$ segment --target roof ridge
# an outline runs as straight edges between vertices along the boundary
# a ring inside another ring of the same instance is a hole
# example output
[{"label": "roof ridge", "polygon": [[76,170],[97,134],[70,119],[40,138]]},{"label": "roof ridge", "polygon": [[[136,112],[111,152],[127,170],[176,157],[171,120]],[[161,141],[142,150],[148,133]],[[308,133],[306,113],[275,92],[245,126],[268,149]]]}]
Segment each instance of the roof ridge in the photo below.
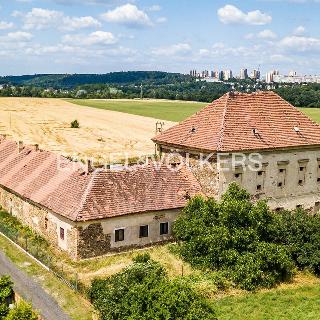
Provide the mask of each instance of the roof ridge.
[{"label": "roof ridge", "polygon": [[95,181],[95,178],[99,172],[103,171],[102,167],[98,169],[96,169],[91,176],[88,184],[83,195],[82,195],[79,207],[79,209],[75,211],[75,215],[74,220],[77,221],[78,219],[78,217],[84,208],[85,205],[92,189]]},{"label": "roof ridge", "polygon": [[224,134],[225,126],[226,115],[228,107],[228,103],[230,96],[230,95],[228,92],[226,95],[226,99],[224,107],[223,116],[222,114],[221,128],[219,134],[219,140],[217,146],[217,151],[220,151],[223,143]]}]

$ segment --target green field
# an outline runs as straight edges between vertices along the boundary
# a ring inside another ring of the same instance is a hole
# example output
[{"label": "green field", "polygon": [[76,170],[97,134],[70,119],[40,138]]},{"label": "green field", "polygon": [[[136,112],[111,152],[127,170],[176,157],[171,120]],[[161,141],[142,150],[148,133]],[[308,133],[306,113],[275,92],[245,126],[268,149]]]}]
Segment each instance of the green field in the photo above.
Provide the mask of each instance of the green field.
[{"label": "green field", "polygon": [[161,100],[155,101],[157,100],[98,100],[82,99],[84,100],[76,99],[67,99],[67,101],[78,105],[87,106],[96,108],[121,112],[164,120],[172,121],[177,122],[181,121],[198,111],[208,103],[191,102],[173,101]]},{"label": "green field", "polygon": [[[66,101],[79,105],[102,109],[115,111],[138,115],[176,122],[180,122],[198,111],[208,104],[207,103],[191,102],[159,100],[110,100],[68,99]],[[299,108],[301,110],[315,121],[320,123],[320,108]]]},{"label": "green field", "polygon": [[320,305],[319,301],[320,289],[320,284],[316,285],[307,285],[296,288],[286,289],[274,289],[266,292],[250,293],[243,295],[223,298],[213,303],[219,320],[293,320],[316,320],[320,318]]},{"label": "green field", "polygon": [[303,112],[315,121],[319,123],[320,123],[320,108],[301,108],[298,110],[301,110]]}]

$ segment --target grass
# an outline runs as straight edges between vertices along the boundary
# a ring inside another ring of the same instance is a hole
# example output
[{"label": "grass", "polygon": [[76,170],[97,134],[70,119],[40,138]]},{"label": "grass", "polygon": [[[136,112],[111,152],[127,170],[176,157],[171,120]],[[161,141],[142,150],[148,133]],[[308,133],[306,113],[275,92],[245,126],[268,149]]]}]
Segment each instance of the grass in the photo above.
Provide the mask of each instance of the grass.
[{"label": "grass", "polygon": [[198,111],[207,104],[206,103],[177,101],[157,100],[94,100],[86,99],[82,100],[78,99],[67,99],[67,101],[78,105],[91,107],[101,109],[115,111],[137,115],[149,117],[164,120],[178,122],[183,120]]},{"label": "grass", "polygon": [[41,267],[21,251],[20,251],[5,238],[0,235],[0,248],[6,255],[17,267],[25,272],[35,279],[50,295],[54,297],[62,309],[74,320],[92,320],[93,310],[89,302],[62,283],[52,274]]},{"label": "grass", "polygon": [[[153,259],[161,263],[167,271],[170,278],[181,276],[196,290],[211,301],[217,313],[219,320],[270,320],[279,319],[294,320],[298,319],[315,320],[319,319],[320,309],[319,299],[320,291],[320,279],[311,274],[299,272],[292,283],[281,285],[277,288],[259,291],[255,293],[249,293],[231,288],[221,292],[212,281],[212,274],[192,269],[189,264],[184,262],[171,252],[170,245],[164,245],[103,257],[79,261],[71,261],[67,256],[57,253],[68,273],[78,272],[82,282],[89,286],[92,279],[99,277],[105,277],[116,273],[132,263],[132,258],[139,253],[148,252]],[[47,272],[22,253],[17,254],[17,248],[0,235],[0,246],[9,258],[21,269],[37,279],[49,293],[56,298],[60,306],[75,320],[87,320],[92,319],[92,308],[87,301],[56,279],[52,274]]]},{"label": "grass", "polygon": [[315,121],[315,122],[320,123],[320,108],[302,108],[298,109],[300,110],[306,114],[308,116]]},{"label": "grass", "polygon": [[315,320],[319,319],[320,309],[319,299],[320,291],[320,280],[309,274],[300,274],[293,284],[282,285],[278,288],[254,293],[249,293],[233,296],[226,297],[213,301],[214,308],[216,309],[219,320],[276,320],[298,320],[302,319],[307,320]]},{"label": "grass", "polygon": [[[95,108],[115,111],[149,117],[168,121],[179,122],[183,120],[202,109],[207,103],[175,101],[161,100],[115,100],[96,100],[86,99],[82,100],[78,99],[67,99],[67,101],[78,105],[91,107]],[[320,108],[300,108],[301,111],[320,124]]]}]

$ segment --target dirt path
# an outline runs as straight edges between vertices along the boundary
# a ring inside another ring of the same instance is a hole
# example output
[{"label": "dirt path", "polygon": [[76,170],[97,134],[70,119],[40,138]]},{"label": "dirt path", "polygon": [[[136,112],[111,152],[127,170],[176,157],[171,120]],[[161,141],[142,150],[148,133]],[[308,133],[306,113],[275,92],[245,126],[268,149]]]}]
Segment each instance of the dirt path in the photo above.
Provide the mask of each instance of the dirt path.
[{"label": "dirt path", "polygon": [[31,278],[19,269],[0,251],[0,275],[10,275],[14,284],[14,290],[23,298],[27,301],[32,303],[34,309],[38,311],[46,320],[71,320],[61,309],[53,298],[44,291],[42,287]]}]

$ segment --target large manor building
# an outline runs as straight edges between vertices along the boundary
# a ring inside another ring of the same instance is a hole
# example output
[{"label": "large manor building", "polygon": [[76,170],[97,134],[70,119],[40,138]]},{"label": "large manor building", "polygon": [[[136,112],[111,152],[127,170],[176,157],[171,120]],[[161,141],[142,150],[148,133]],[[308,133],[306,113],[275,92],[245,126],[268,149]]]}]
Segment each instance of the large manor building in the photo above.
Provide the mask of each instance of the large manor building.
[{"label": "large manor building", "polygon": [[248,190],[255,199],[266,198],[273,209],[304,207],[313,210],[320,209],[320,126],[273,92],[260,92],[251,94],[228,93],[186,120],[156,136],[153,140],[157,145],[160,154],[170,157],[173,153],[172,161],[114,170],[100,169],[92,170],[90,163],[86,166],[50,152],[42,150],[35,146],[26,146],[0,136],[0,205],[23,222],[75,259],[93,257],[124,249],[142,247],[155,243],[169,241],[172,237],[172,224],[190,198],[197,194],[220,198],[231,182],[235,181]]}]

